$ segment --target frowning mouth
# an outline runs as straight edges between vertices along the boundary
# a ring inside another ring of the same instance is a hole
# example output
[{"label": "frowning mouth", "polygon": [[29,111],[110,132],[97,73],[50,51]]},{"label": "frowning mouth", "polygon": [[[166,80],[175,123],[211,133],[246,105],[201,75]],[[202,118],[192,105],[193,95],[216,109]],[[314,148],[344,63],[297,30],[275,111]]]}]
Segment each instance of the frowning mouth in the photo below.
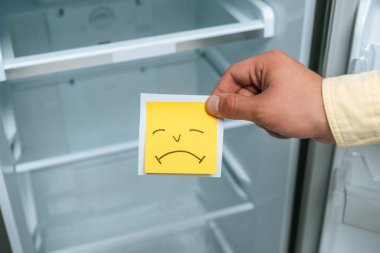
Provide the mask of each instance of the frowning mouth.
[{"label": "frowning mouth", "polygon": [[161,156],[160,157],[156,156],[155,157],[159,164],[162,164],[161,161],[163,158],[171,154],[178,153],[186,153],[192,156],[198,160],[200,164],[203,160],[204,160],[205,156],[201,157],[201,158],[194,154],[194,153],[184,150],[174,150],[176,151],[171,151]]}]

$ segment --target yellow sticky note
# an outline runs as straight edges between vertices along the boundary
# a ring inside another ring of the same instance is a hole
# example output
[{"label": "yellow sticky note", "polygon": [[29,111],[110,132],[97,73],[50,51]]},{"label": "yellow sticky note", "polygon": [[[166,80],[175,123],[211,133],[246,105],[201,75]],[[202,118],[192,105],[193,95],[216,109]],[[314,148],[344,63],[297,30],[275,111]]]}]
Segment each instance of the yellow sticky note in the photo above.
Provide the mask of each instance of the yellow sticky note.
[{"label": "yellow sticky note", "polygon": [[218,119],[206,113],[205,106],[205,102],[158,102],[146,102],[145,152],[144,163],[144,172],[147,174],[186,174],[215,175],[217,172],[218,161],[217,163]]}]

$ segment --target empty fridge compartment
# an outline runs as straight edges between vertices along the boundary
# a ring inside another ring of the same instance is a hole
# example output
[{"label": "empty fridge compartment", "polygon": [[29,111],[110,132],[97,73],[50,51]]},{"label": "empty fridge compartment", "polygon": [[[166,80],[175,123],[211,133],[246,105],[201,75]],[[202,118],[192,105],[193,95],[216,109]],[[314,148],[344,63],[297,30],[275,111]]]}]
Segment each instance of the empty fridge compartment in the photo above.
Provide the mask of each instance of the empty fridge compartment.
[{"label": "empty fridge compartment", "polygon": [[[228,241],[214,222],[223,219],[227,219],[231,216],[252,211],[254,207],[251,201],[238,187],[225,167],[223,177],[217,180],[210,178],[159,176],[140,177],[136,174],[137,161],[137,149],[125,153],[59,167],[40,170],[30,172],[30,184],[34,197],[34,207],[37,221],[33,236],[37,248],[44,252],[114,252],[113,248],[122,248],[128,253],[137,247],[140,251],[135,252],[151,252],[147,249],[159,242],[153,238],[162,237],[171,238],[181,238],[185,241],[173,241],[174,245],[161,245],[162,251],[167,247],[177,247],[179,253],[189,249],[188,240],[200,240],[200,237],[214,238],[213,247],[227,247]],[[214,252],[210,249],[203,248],[204,252]],[[192,234],[184,233],[189,230],[193,230]],[[202,243],[213,243],[203,239]],[[202,247],[202,245],[193,245],[193,247]],[[25,212],[31,212],[30,207]],[[236,230],[240,229],[237,223]]]},{"label": "empty fridge compartment", "polygon": [[2,38],[1,43],[4,63],[3,70],[8,80],[80,68],[126,61],[174,53],[181,51],[250,38],[265,38],[273,36],[274,30],[274,15],[272,9],[262,0],[236,0],[232,1],[222,0],[137,0],[87,1],[63,1],[57,4],[36,4],[26,3],[22,0],[16,1],[6,1],[0,5]]},{"label": "empty fridge compartment", "polygon": [[15,170],[20,172],[60,165],[104,155],[123,152],[129,149],[137,147],[139,120],[139,101],[141,92],[152,93],[197,94],[209,94],[218,80],[219,74],[215,71],[204,57],[194,52],[188,52],[173,56],[141,61],[140,62],[115,65],[84,71],[68,73],[64,75],[32,80],[14,81],[5,84],[11,88],[8,96],[12,97],[18,135],[21,146],[21,155]]},{"label": "empty fridge compartment", "polygon": [[378,233],[380,233],[380,160],[378,155],[380,150],[380,145],[375,146],[355,148],[348,156],[347,161],[348,168],[347,177],[347,183],[345,188],[346,196],[343,219],[344,223],[363,229]]},{"label": "empty fridge compartment", "polygon": [[[24,214],[32,242],[36,252],[149,252],[153,247],[158,252],[195,250],[199,252],[235,252],[233,245],[238,245],[241,240],[224,233],[219,224],[236,224],[236,230],[240,231],[236,220],[253,216],[254,205],[251,197],[247,196],[234,175],[233,164],[225,163],[221,179],[171,176],[137,176],[137,146],[139,115],[139,92],[189,94],[209,94],[220,76],[207,56],[199,52],[188,52],[170,56],[74,71],[37,78],[6,81],[1,89],[11,102],[8,106],[14,114],[14,129],[16,137],[7,140],[11,142],[17,139],[21,151],[18,157],[14,154],[16,171]],[[227,125],[229,130],[246,125],[246,122],[231,122]]]}]

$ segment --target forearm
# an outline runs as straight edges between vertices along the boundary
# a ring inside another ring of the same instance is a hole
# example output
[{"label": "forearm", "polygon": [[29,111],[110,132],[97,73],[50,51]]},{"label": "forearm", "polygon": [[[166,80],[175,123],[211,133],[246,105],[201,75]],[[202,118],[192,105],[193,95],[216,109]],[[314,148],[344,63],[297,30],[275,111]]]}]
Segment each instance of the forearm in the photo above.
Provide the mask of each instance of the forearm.
[{"label": "forearm", "polygon": [[361,74],[351,75],[323,79],[323,96],[324,104],[330,128],[334,136],[336,142],[339,146],[346,147],[364,144],[380,143],[380,71],[374,71]]}]

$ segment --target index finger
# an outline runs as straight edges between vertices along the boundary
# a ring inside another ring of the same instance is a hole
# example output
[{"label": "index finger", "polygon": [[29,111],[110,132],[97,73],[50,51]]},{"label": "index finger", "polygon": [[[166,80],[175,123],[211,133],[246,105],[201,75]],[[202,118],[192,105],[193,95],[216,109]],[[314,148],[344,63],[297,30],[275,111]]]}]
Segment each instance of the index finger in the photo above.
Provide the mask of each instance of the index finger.
[{"label": "index finger", "polygon": [[246,93],[247,90],[254,94],[259,93],[260,89],[258,85],[256,74],[256,66],[257,62],[255,61],[255,57],[252,57],[239,62],[232,65],[228,68],[219,81],[211,94],[224,93],[238,93],[243,90]]}]

